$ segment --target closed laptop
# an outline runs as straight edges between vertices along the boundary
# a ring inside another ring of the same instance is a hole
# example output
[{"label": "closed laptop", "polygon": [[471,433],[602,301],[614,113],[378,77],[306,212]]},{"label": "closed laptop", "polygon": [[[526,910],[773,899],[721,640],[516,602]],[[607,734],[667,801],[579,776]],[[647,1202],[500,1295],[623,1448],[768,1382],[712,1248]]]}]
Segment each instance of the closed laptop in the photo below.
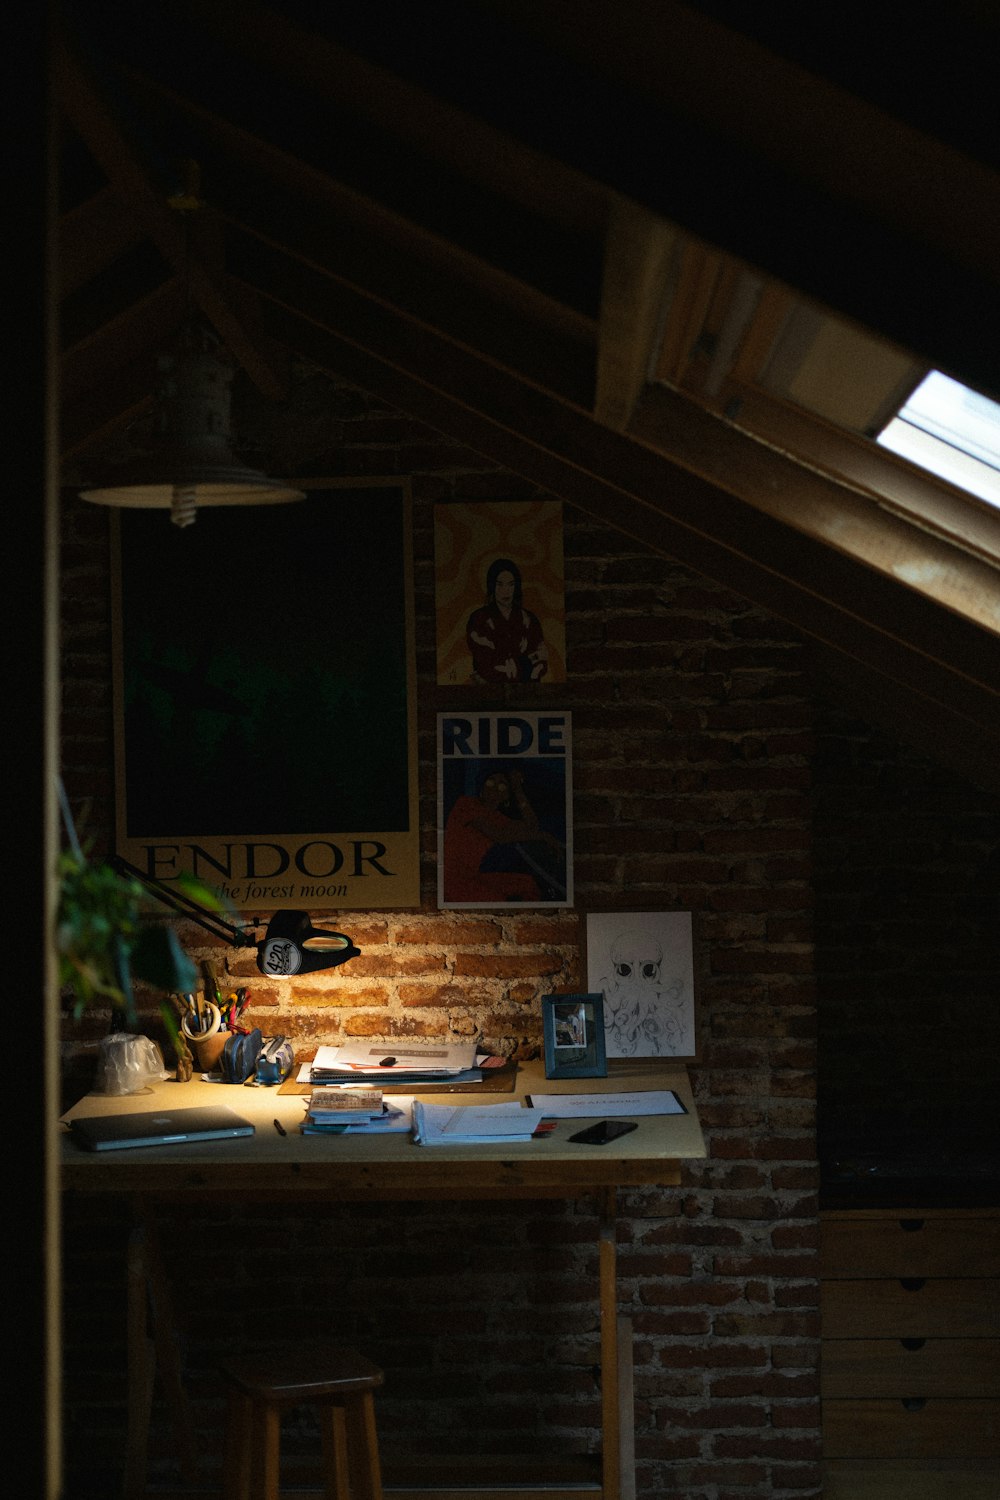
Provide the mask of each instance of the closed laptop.
[{"label": "closed laptop", "polygon": [[73,1137],[83,1149],[102,1151],[144,1146],[166,1145],[249,1136],[254,1134],[255,1127],[226,1106],[222,1105],[76,1117],[69,1122]]}]

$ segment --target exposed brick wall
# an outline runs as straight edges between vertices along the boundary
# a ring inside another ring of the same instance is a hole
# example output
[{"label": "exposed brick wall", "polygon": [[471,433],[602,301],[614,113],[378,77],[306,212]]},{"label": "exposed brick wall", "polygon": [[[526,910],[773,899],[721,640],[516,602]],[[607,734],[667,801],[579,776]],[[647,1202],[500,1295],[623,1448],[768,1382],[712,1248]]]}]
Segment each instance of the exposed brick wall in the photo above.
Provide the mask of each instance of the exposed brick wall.
[{"label": "exposed brick wall", "polygon": [[[343,390],[334,394],[326,432],[308,380],[297,405],[299,446],[280,467],[310,474],[411,474],[414,480],[423,897],[420,911],[335,914],[364,952],[346,969],[306,977],[291,999],[240,958],[264,1030],[290,1033],[301,1051],[344,1034],[471,1034],[522,1056],[540,1047],[539,994],[583,983],[583,911],[644,906],[694,912],[700,1062],[691,1069],[711,1156],[686,1167],[680,1189],[626,1193],[621,1220],[621,1310],[634,1319],[638,1486],[644,1500],[720,1500],[818,1493],[815,1058],[811,780],[815,702],[802,643],[768,614],[565,507],[568,684],[508,691],[503,703],[569,708],[573,715],[576,912],[437,912],[435,905],[434,714],[469,698],[434,686],[432,503],[533,497],[521,481]],[[163,1224],[168,1260],[189,1290],[180,1300],[185,1356],[207,1452],[218,1451],[218,1399],[209,1368],[213,1351],[268,1331],[267,1309],[280,1309],[289,1334],[305,1319],[358,1339],[388,1370],[379,1418],[387,1455],[422,1447],[462,1450],[472,1433],[483,1449],[588,1451],[596,1445],[596,1253],[588,1204],[404,1206],[272,1214],[257,1206],[194,1209]],[[124,1220],[102,1208],[70,1204],[67,1220],[68,1463],[71,1476],[109,1472],[120,1435]],[[64,775],[75,806],[91,796],[98,844],[109,838],[112,804],[105,516],[72,499],[66,504]],[[66,1030],[67,1087],[87,1087],[100,1019]],[[208,955],[197,927],[181,929],[191,956]],[[170,1436],[160,1422],[154,1457],[164,1463]]]}]

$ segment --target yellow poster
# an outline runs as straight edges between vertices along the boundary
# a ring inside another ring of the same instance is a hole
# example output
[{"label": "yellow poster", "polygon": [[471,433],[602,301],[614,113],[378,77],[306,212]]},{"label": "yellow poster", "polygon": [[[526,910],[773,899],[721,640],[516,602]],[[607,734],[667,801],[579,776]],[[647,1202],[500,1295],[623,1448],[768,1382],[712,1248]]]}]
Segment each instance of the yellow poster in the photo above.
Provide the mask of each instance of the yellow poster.
[{"label": "yellow poster", "polygon": [[558,683],[566,680],[564,576],[562,506],[560,501],[445,503],[435,506],[435,560],[438,683],[497,686],[527,682]]}]

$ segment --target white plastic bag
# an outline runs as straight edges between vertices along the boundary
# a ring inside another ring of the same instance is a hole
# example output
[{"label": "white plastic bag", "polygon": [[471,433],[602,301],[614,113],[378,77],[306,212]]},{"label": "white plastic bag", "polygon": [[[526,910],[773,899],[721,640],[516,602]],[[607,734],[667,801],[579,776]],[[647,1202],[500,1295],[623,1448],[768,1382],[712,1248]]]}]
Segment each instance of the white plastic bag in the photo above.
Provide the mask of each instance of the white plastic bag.
[{"label": "white plastic bag", "polygon": [[158,1046],[149,1037],[122,1033],[112,1033],[101,1040],[94,1087],[94,1092],[112,1095],[125,1095],[139,1092],[155,1081],[162,1080],[165,1076],[163,1057]]}]

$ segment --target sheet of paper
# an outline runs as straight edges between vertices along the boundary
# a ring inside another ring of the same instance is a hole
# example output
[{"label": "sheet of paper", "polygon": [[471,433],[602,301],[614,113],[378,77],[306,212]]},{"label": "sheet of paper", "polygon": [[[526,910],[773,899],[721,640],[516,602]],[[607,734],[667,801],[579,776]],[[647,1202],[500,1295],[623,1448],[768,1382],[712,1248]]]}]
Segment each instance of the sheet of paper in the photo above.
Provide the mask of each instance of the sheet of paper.
[{"label": "sheet of paper", "polygon": [[414,1140],[420,1145],[447,1144],[489,1143],[506,1140],[528,1140],[542,1122],[542,1110],[526,1109],[515,1103],[479,1107],[475,1106],[457,1107],[425,1104],[418,1100],[413,1105]]},{"label": "sheet of paper", "polygon": [[530,1104],[548,1116],[567,1117],[599,1117],[684,1114],[688,1111],[673,1090],[625,1093],[531,1094]]}]

